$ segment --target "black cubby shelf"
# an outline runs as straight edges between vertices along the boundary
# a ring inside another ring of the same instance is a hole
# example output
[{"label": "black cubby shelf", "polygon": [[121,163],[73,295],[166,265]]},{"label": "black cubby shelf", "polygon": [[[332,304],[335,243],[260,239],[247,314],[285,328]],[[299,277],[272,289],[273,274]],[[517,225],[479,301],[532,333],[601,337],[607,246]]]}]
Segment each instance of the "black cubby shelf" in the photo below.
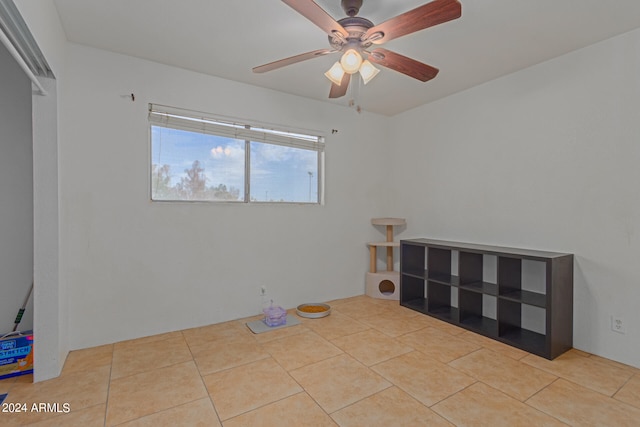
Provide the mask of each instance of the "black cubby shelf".
[{"label": "black cubby shelf", "polygon": [[400,241],[400,304],[416,311],[467,329],[548,359],[553,359],[572,347],[573,325],[573,254],[426,239],[412,239]]},{"label": "black cubby shelf", "polygon": [[534,292],[525,291],[521,290],[515,291],[509,291],[499,296],[504,299],[508,299],[513,301],[544,308],[546,307],[546,295]]},{"label": "black cubby shelf", "polygon": [[497,284],[493,283],[485,282],[473,282],[471,283],[461,284],[458,286],[462,289],[470,291],[494,296],[498,296]]},{"label": "black cubby shelf", "polygon": [[411,276],[422,279],[426,279],[427,277],[427,270],[419,269],[407,269],[402,273],[408,276]]}]

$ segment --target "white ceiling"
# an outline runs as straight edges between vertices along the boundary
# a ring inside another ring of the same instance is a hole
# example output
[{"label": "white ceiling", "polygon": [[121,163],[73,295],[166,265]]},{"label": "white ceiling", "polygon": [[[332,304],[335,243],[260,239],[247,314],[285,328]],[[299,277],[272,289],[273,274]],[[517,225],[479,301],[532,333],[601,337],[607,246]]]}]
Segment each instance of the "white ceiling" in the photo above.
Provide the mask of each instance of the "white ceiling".
[{"label": "white ceiling", "polygon": [[[280,0],[54,0],[69,41],[301,96],[346,105],[349,96],[334,100],[327,100],[330,84],[323,74],[338,57],[333,55],[317,58],[263,74],[252,74],[252,67],[298,54],[329,46],[325,33]],[[462,0],[462,18],[388,42],[384,47],[439,68],[441,73],[433,80],[423,83],[384,67],[373,81],[358,90],[358,102],[365,110],[390,116],[602,40],[640,27],[640,0]],[[427,2],[423,0],[365,0],[359,14],[377,24]],[[344,17],[339,0],[315,0],[336,20]]]}]

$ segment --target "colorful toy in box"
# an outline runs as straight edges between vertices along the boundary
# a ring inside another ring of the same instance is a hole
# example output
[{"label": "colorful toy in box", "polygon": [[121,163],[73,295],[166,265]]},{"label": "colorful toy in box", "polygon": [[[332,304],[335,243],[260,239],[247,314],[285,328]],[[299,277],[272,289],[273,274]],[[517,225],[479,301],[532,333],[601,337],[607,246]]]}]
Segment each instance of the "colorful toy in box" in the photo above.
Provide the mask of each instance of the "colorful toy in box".
[{"label": "colorful toy in box", "polygon": [[32,331],[26,331],[22,332],[16,332],[10,333],[0,338],[0,380],[11,377],[33,373],[33,350],[34,339]]}]

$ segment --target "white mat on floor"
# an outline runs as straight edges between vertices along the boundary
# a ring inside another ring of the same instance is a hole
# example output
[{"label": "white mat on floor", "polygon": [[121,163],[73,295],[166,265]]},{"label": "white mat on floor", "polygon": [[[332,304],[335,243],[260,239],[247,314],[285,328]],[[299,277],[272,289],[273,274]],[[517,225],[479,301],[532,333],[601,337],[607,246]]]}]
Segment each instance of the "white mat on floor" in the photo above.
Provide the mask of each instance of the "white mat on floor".
[{"label": "white mat on floor", "polygon": [[247,327],[254,333],[257,334],[287,327],[292,326],[298,325],[301,323],[299,319],[292,315],[287,314],[286,321],[285,325],[273,326],[269,326],[264,323],[263,320],[257,320],[246,323]]}]

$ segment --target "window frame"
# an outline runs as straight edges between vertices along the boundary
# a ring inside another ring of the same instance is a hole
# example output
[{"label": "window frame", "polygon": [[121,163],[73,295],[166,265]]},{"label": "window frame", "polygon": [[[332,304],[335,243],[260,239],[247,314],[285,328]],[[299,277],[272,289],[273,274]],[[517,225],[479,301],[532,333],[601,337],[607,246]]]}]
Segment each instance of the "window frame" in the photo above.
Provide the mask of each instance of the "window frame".
[{"label": "window frame", "polygon": [[[315,130],[302,129],[250,120],[228,117],[157,104],[148,103],[149,149],[149,197],[152,202],[190,202],[201,203],[272,204],[324,205],[325,175],[325,137],[323,133]],[[153,186],[153,127],[160,127],[233,139],[244,142],[244,186],[242,198],[238,200],[193,200],[176,198],[172,199],[154,199]],[[316,189],[317,197],[312,201],[251,200],[251,143],[267,144],[317,152],[316,172],[317,176]]]}]

